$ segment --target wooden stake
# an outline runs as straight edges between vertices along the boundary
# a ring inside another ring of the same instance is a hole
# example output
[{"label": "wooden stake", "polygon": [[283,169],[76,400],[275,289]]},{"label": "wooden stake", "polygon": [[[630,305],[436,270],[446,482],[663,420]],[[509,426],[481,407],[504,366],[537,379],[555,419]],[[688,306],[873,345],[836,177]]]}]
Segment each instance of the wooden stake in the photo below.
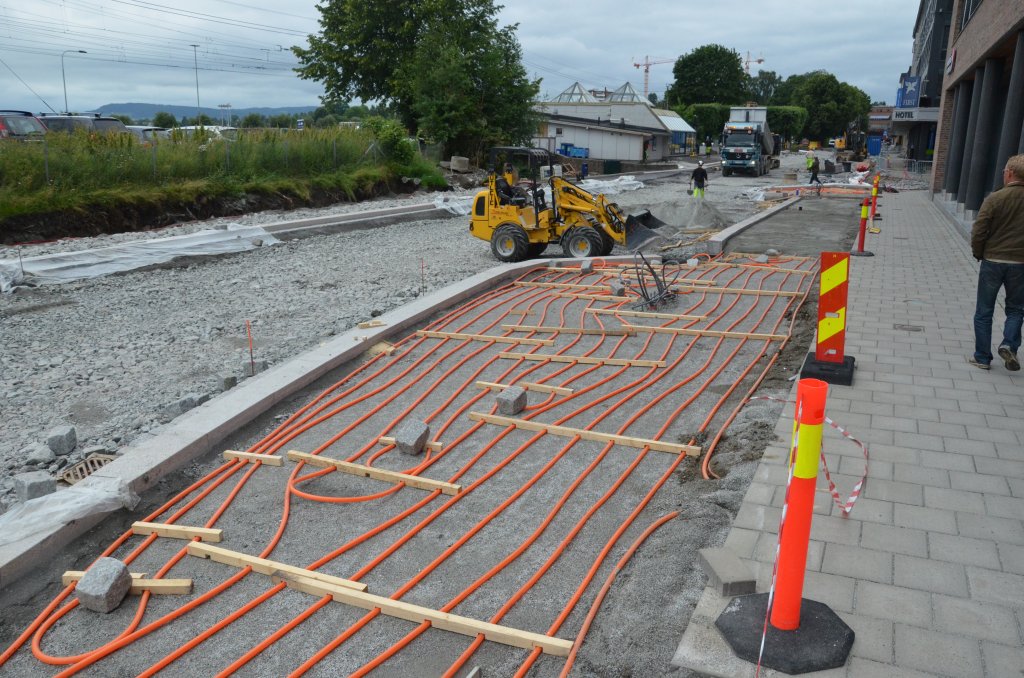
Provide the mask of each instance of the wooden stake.
[{"label": "wooden stake", "polygon": [[281,457],[273,455],[252,453],[230,450],[226,450],[223,454],[223,458],[226,460],[240,459],[250,463],[261,463],[267,466],[274,466],[281,467],[283,462]]},{"label": "wooden stake", "polygon": [[764,290],[740,288],[712,288],[683,285],[672,285],[670,289],[686,292],[700,292],[716,294],[728,294],[789,297],[798,296],[803,293],[798,291],[780,290]]},{"label": "wooden stake", "polygon": [[597,314],[614,315],[629,317],[668,319],[695,320],[704,320],[708,316],[663,313],[661,312],[650,312],[634,311],[611,309],[585,309],[586,312]]},{"label": "wooden stake", "polygon": [[588,335],[627,336],[635,334],[636,332],[628,328],[591,328],[547,326],[511,325],[500,325],[503,330],[524,332],[555,333],[566,333]]},{"label": "wooden stake", "polygon": [[[439,452],[443,450],[443,445],[441,442],[433,441],[428,441],[424,446],[435,452]],[[388,436],[382,436],[378,438],[378,443],[384,445],[395,445],[396,441],[394,437]]]},{"label": "wooden stake", "polygon": [[141,521],[132,524],[132,532],[136,535],[145,535],[154,534],[163,537],[187,540],[191,540],[197,537],[206,542],[216,543],[222,541],[223,530],[217,529],[176,525]]},{"label": "wooden stake", "polygon": [[612,358],[597,358],[585,356],[546,354],[532,354],[513,352],[498,353],[498,358],[515,359],[522,359],[534,361],[546,361],[585,364],[597,364],[615,366],[646,367],[665,367],[668,363],[658,360],[645,360],[639,359],[635,360]]},{"label": "wooden stake", "polygon": [[516,384],[505,384],[482,381],[475,381],[476,386],[493,390],[503,390],[512,386],[518,386],[526,390],[561,395],[573,395],[574,389],[563,387],[552,386],[529,382],[520,382]]},{"label": "wooden stake", "polygon": [[530,281],[517,281],[512,284],[518,287],[531,287],[575,290],[608,290],[608,285],[593,285],[583,284],[561,283],[542,282]]},{"label": "wooden stake", "polygon": [[287,564],[201,543],[193,542],[186,547],[189,555],[206,559],[240,568],[251,567],[253,571],[268,575],[273,575],[279,573],[288,574],[354,591],[364,591],[368,588],[366,584]]},{"label": "wooden stake", "polygon": [[700,447],[672,443],[623,435],[610,434],[575,428],[477,412],[469,412],[469,418],[473,421],[479,421],[504,426],[513,426],[517,428],[537,432],[545,432],[549,434],[567,437],[579,437],[586,440],[622,445],[637,448],[647,447],[652,450],[656,451],[695,456],[700,454]]},{"label": "wooden stake", "polygon": [[[144,573],[131,573],[132,583],[129,594],[140,595],[146,590],[155,595],[181,595],[191,593],[193,588],[193,579],[146,579]],[[84,575],[85,571],[66,571],[62,577],[62,583],[66,586],[71,583],[79,581]]]},{"label": "wooden stake", "polygon": [[635,297],[604,295],[587,294],[565,293],[556,293],[552,296],[563,298],[572,298],[582,300],[607,301],[610,302],[626,302],[635,300]]},{"label": "wooden stake", "polygon": [[370,478],[395,484],[403,483],[410,487],[429,491],[440,490],[442,494],[453,496],[461,492],[463,486],[412,475],[370,467],[292,450],[286,453],[290,461],[304,462],[314,466],[328,468],[332,467],[347,474]]},{"label": "wooden stake", "polygon": [[787,339],[789,335],[782,335],[758,333],[750,333],[714,330],[708,329],[673,328],[644,326],[638,325],[627,325],[631,328],[638,332],[644,332],[698,336],[719,337],[725,338],[782,341]]},{"label": "wooden stake", "polygon": [[554,340],[535,339],[465,333],[419,330],[415,333],[419,336],[435,338],[482,341],[499,343],[549,346],[554,344]]}]

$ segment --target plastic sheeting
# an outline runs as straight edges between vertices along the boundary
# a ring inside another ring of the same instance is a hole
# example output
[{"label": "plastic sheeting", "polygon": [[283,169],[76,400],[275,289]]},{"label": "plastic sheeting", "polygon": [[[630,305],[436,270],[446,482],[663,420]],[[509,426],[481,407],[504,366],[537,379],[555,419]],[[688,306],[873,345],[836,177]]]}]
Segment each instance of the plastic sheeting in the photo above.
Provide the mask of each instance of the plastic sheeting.
[{"label": "plastic sheeting", "polygon": [[[620,176],[612,180],[586,179],[576,184],[592,194],[603,194],[607,196],[628,191],[638,190],[644,187],[643,183],[632,176]],[[470,214],[472,202],[475,196],[452,197],[446,196],[439,196],[434,201],[434,206],[439,209],[443,209],[456,216],[466,216]],[[548,187],[543,187],[545,201],[549,202],[549,196]]]},{"label": "plastic sheeting", "polygon": [[275,245],[281,243],[261,227],[232,224],[225,230],[204,230],[189,234],[132,242],[101,248],[18,259],[0,259],[0,292],[9,292],[15,287],[23,285],[51,285],[104,276],[168,262],[180,257],[221,255],[251,250],[261,246]]},{"label": "plastic sheeting", "polygon": [[0,516],[0,547],[11,544],[37,533],[45,533],[53,528],[98,513],[106,513],[122,508],[133,510],[140,500],[127,485],[114,478],[91,478],[86,482],[58,492],[33,499],[15,506]]}]

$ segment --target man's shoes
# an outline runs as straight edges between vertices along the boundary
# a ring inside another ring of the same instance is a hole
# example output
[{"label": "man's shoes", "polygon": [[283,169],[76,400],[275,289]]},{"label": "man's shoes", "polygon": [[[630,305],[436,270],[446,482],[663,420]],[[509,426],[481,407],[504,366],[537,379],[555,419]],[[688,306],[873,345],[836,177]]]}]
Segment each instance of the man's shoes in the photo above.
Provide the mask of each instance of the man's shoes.
[{"label": "man's shoes", "polygon": [[1004,360],[1005,368],[1010,371],[1019,371],[1021,367],[1015,352],[1007,345],[1001,345],[998,349],[999,356]]},{"label": "man's shoes", "polygon": [[[972,365],[980,369],[985,370],[990,370],[991,368],[990,364],[979,362],[973,355],[967,357],[967,362]],[[1019,370],[1019,364],[1018,367]]]}]

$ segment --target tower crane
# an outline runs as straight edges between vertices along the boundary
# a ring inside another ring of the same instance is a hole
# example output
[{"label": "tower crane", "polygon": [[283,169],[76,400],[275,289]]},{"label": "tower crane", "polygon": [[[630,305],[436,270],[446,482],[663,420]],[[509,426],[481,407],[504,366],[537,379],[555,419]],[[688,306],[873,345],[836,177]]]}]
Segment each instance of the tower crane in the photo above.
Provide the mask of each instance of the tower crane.
[{"label": "tower crane", "polygon": [[759,64],[764,63],[765,59],[761,55],[756,58],[752,58],[751,54],[748,50],[745,58],[744,63],[746,75],[750,76],[750,64],[753,63]]},{"label": "tower crane", "polygon": [[650,66],[660,64],[673,63],[677,60],[673,59],[658,59],[652,60],[646,55],[643,62],[634,62],[634,66],[639,69],[643,67],[644,77],[643,95],[645,99],[648,97],[649,81],[649,72]]}]

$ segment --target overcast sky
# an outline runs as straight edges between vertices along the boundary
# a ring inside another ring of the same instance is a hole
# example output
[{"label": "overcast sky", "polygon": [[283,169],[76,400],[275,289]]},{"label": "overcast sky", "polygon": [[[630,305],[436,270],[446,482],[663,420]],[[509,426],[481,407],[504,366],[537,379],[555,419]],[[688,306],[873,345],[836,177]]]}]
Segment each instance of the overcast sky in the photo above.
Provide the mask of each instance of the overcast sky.
[{"label": "overcast sky", "polygon": [[[316,106],[323,89],[317,83],[300,80],[291,70],[297,63],[288,48],[318,30],[318,12],[312,0],[173,0],[39,0],[0,3],[0,107],[37,111],[64,110],[61,53],[68,50],[63,59],[69,109],[86,112],[108,103],[135,102],[195,106],[197,73],[202,107]],[[909,68],[913,26],[919,4],[911,0],[861,0],[841,3],[818,0],[749,0],[745,2],[626,2],[621,0],[551,1],[521,0],[508,3],[501,15],[503,24],[516,23],[529,74],[543,79],[541,92],[552,97],[577,80],[589,88],[615,88],[628,80],[642,93],[644,72],[632,65],[649,57],[651,61],[672,60],[704,44],[719,43],[752,58],[751,74],[762,68],[785,76],[823,69],[866,91],[873,100],[894,101],[900,73]],[[672,62],[650,66],[650,90],[660,95],[672,81]]]}]

